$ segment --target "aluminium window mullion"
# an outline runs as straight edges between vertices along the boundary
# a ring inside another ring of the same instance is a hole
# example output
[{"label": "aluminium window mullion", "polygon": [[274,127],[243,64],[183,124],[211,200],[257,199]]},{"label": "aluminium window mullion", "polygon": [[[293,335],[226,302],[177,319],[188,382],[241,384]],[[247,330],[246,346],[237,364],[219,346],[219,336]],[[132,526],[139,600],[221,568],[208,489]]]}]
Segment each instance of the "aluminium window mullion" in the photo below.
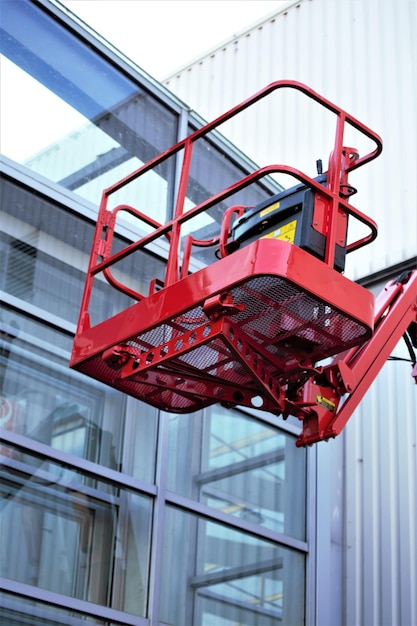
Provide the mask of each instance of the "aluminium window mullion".
[{"label": "aluminium window mullion", "polygon": [[146,495],[151,497],[156,495],[158,490],[156,486],[132,477],[117,471],[76,456],[54,449],[47,445],[19,434],[4,429],[0,429],[0,441],[18,448],[23,451],[46,460],[52,461],[97,480],[102,480],[120,488],[128,489],[140,494]]},{"label": "aluminium window mullion", "polygon": [[86,601],[78,599],[68,596],[4,578],[0,578],[0,590],[18,596],[24,597],[25,599],[44,603],[57,609],[66,609],[70,611],[74,611],[82,615],[105,620],[109,623],[119,626],[150,626],[148,620],[146,619]]},{"label": "aluminium window mullion", "polygon": [[159,622],[160,606],[161,594],[164,592],[161,589],[164,531],[165,509],[165,498],[167,479],[168,437],[168,428],[169,424],[166,413],[158,412],[157,456],[156,469],[156,482],[158,486],[156,496],[154,499],[151,538],[149,580],[148,605],[148,615],[150,619],[150,626],[158,626]]},{"label": "aluminium window mullion", "polygon": [[242,532],[248,533],[258,539],[275,543],[298,551],[307,554],[309,549],[307,542],[283,534],[222,512],[216,509],[184,497],[169,491],[166,491],[166,503],[189,513],[203,517],[215,523],[221,524]]}]

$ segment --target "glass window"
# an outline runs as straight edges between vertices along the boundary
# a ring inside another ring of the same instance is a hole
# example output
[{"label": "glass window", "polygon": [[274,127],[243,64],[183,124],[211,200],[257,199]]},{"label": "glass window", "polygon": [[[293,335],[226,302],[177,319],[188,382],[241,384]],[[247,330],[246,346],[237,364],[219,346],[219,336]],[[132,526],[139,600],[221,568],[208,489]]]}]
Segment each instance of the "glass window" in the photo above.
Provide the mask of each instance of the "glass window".
[{"label": "glass window", "polygon": [[[6,177],[0,179],[2,202],[0,217],[2,228],[0,235],[0,288],[8,293],[73,323],[77,322],[94,230],[94,225],[57,205],[51,201],[20,186]],[[118,263],[117,278],[140,293],[145,289],[152,278],[163,275],[163,264],[159,259],[144,252],[138,252]],[[103,280],[95,280],[90,307],[91,319],[93,324],[108,318],[135,302],[112,288]],[[113,239],[115,252],[127,244],[119,236]]]},{"label": "glass window", "polygon": [[[215,143],[214,134],[209,134],[193,143],[193,155],[187,192],[188,199],[196,205],[236,182],[247,175],[248,171],[238,164]],[[267,188],[260,183],[256,183],[235,194],[231,203],[228,199],[228,204],[243,204],[250,206],[260,202],[270,195]],[[194,132],[194,128],[190,126],[189,133]],[[272,180],[268,178],[270,187]],[[280,188],[276,184],[277,192]],[[249,171],[254,171],[254,167]]]},{"label": "glass window", "polygon": [[147,603],[151,517],[152,504],[150,498],[100,482],[59,464],[38,458],[12,447],[3,447],[1,490],[2,505],[0,510],[1,575],[6,578],[43,589],[142,616],[146,615]]},{"label": "glass window", "polygon": [[69,369],[68,365],[71,337],[33,320],[14,310],[4,307],[1,312],[0,327],[0,427],[51,446],[55,449],[84,458],[116,470],[121,470],[141,480],[154,482],[158,417],[156,411],[135,400],[127,400],[127,396],[107,386],[94,382],[90,379]]},{"label": "glass window", "polygon": [[299,625],[304,623],[304,555],[225,526],[173,508],[167,508],[165,515],[165,529],[163,549],[161,608],[161,620],[174,626],[183,626],[187,624],[197,624],[201,626],[261,626],[274,626],[278,623]]},{"label": "glass window", "polygon": [[[36,336],[31,337],[25,333],[25,317],[14,311],[4,308],[2,312],[0,348],[0,376],[1,424],[3,428],[51,446],[55,449],[97,462],[113,469],[118,469],[120,465],[126,398],[110,388],[93,384],[86,378],[72,372],[68,367],[68,353],[55,347],[53,355],[47,340],[51,340],[51,332],[44,338],[43,333],[44,326],[40,323],[35,326]],[[57,337],[61,334],[55,331]]]},{"label": "glass window", "polygon": [[[85,626],[85,624],[94,624],[97,626],[118,626],[121,624],[126,624],[126,621],[106,620],[93,615],[88,615],[84,612],[45,603],[38,600],[29,599],[16,594],[12,594],[4,592],[0,592],[0,623],[5,626]],[[135,624],[144,624],[148,623],[144,620],[135,622]]]},{"label": "glass window", "polygon": [[[177,116],[143,88],[116,68],[52,16],[28,0],[2,0],[1,65],[2,96],[1,105],[2,152],[10,158],[25,165],[34,171],[98,204],[102,190],[176,142]],[[164,222],[166,209],[170,202],[168,195],[168,180],[173,174],[173,169],[155,177],[150,184],[165,190],[163,204],[151,207],[154,218]]]},{"label": "glass window", "polygon": [[121,471],[134,477],[146,482],[151,483],[155,483],[157,437],[159,422],[159,412],[153,407],[137,400],[133,399],[127,400],[124,440],[123,463],[121,467]]},{"label": "glass window", "polygon": [[226,410],[220,406],[215,406],[198,415],[169,416],[169,457],[168,488],[186,497],[194,499],[234,516],[299,539],[305,539],[306,481],[306,451],[295,447],[295,437],[237,411]]}]

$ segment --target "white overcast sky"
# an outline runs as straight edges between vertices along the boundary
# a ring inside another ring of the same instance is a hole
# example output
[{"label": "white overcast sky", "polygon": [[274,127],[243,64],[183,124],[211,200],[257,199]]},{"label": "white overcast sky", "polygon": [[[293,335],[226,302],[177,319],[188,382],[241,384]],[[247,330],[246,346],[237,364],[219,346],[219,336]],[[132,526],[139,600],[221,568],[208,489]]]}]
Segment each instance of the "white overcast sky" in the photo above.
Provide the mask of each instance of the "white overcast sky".
[{"label": "white overcast sky", "polygon": [[60,0],[64,5],[148,73],[158,80],[162,80],[183,65],[248,27],[259,20],[288,4],[288,0]]}]

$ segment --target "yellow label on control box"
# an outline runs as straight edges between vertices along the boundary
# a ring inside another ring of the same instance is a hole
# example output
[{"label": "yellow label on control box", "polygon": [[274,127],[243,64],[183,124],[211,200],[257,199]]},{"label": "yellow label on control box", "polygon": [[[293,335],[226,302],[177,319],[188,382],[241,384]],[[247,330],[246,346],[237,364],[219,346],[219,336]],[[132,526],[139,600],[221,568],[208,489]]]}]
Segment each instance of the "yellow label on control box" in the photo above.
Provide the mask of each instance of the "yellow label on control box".
[{"label": "yellow label on control box", "polygon": [[283,225],[277,229],[270,232],[263,236],[262,238],[272,238],[280,240],[287,241],[294,244],[296,230],[297,220],[292,221]]},{"label": "yellow label on control box", "polygon": [[280,207],[280,202],[276,202],[268,206],[261,211],[260,212],[260,217],[263,217],[268,214],[274,211]]}]

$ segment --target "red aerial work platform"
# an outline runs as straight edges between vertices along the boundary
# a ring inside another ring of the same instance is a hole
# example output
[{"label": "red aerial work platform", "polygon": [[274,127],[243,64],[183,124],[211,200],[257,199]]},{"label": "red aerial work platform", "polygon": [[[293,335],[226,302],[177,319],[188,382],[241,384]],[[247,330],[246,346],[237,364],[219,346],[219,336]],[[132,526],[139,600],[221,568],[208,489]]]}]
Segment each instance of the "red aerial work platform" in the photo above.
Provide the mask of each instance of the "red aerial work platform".
[{"label": "red aerial work platform", "polygon": [[[375,304],[373,294],[343,275],[344,255],[375,240],[377,225],[347,201],[355,191],[348,182],[349,173],[377,157],[383,148],[379,137],[360,122],[306,86],[293,81],[277,81],[181,141],[103,192],[70,366],[162,410],[186,414],[218,402],[227,407],[239,406],[254,407],[285,417],[291,414],[302,420],[303,429],[296,445],[309,444],[338,435],[401,336],[405,335],[412,355],[417,343],[417,274],[410,272],[388,285]],[[194,143],[219,125],[280,88],[296,89],[335,114],[335,140],[327,171],[314,179],[287,165],[272,165],[259,169],[188,211],[184,209]],[[183,156],[174,217],[164,225],[133,207],[122,204],[109,210],[109,197],[182,150]],[[184,249],[180,254],[181,232],[187,222],[267,175],[278,172],[292,175],[300,184],[255,207],[232,206],[225,212],[219,235],[205,242],[194,238],[192,234],[186,235]],[[145,295],[118,281],[112,272],[117,263],[161,238],[168,242],[164,281],[152,280]],[[107,320],[91,326],[89,310],[93,282],[99,277],[137,302]],[[127,212],[152,230],[118,252],[111,252],[116,221],[119,212]],[[342,144],[346,123],[374,142],[375,150],[363,156]],[[191,272],[193,248],[214,247],[220,259]],[[347,217],[360,221],[369,231],[366,236],[347,245]]]}]

